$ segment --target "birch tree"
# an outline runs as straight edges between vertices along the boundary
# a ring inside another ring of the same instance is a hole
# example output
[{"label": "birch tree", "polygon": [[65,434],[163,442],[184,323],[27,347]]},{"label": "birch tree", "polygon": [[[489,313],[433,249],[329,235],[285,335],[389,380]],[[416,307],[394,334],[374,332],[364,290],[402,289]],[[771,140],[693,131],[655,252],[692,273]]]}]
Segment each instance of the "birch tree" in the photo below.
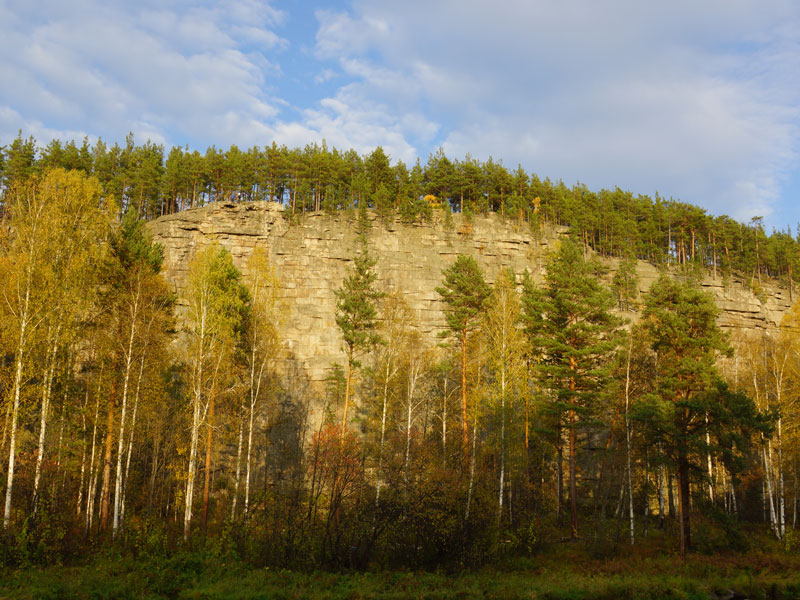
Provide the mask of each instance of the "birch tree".
[{"label": "birch tree", "polygon": [[[3,524],[5,530],[10,526],[20,404],[31,373],[31,344],[38,332],[45,329],[51,310],[63,308],[56,303],[58,286],[72,284],[57,278],[72,275],[80,253],[53,247],[75,235],[83,250],[95,251],[101,244],[93,235],[97,230],[94,224],[108,218],[114,209],[110,202],[101,200],[102,192],[98,181],[81,173],[54,169],[40,178],[15,180],[5,197],[5,205],[10,217],[10,228],[1,234],[0,271],[6,325],[13,335],[14,345],[12,350],[14,371],[11,388],[11,419],[9,437],[9,454]],[[48,407],[43,399],[40,414],[40,449],[43,449]],[[50,357],[55,344],[52,339],[54,319],[50,319],[50,335],[43,336],[50,341]],[[59,256],[69,256],[68,266],[57,264]],[[85,227],[87,231],[83,234],[74,232]]]},{"label": "birch tree", "polygon": [[246,289],[240,284],[240,273],[233,264],[231,255],[217,244],[213,243],[198,252],[191,264],[185,293],[188,304],[188,345],[190,372],[190,401],[191,411],[190,444],[185,496],[184,521],[184,539],[188,539],[191,526],[194,490],[197,467],[197,457],[200,429],[208,410],[212,408],[214,388],[219,371],[219,366],[233,351],[242,320],[243,313],[248,300]]},{"label": "birch tree", "polygon": [[67,384],[62,375],[60,383],[57,374],[67,374],[71,371],[68,358],[74,355],[76,345],[81,343],[80,325],[96,307],[98,264],[102,263],[108,246],[104,242],[111,224],[111,212],[100,204],[97,187],[86,189],[89,180],[80,173],[55,170],[47,173],[42,183],[49,197],[48,214],[52,225],[47,241],[50,248],[48,256],[50,282],[47,305],[40,330],[42,337],[37,341],[40,348],[42,371],[40,377],[40,418],[33,491],[34,513],[38,508],[49,413],[54,388],[59,385],[64,389]]},{"label": "birch tree", "polygon": [[497,522],[499,527],[502,521],[506,479],[506,465],[507,427],[510,414],[514,407],[515,394],[525,373],[524,357],[525,341],[521,318],[521,303],[513,272],[505,270],[499,274],[487,303],[487,309],[483,330],[487,340],[487,351],[488,365],[492,374],[491,403],[496,411],[499,422],[499,435],[498,503]]},{"label": "birch tree", "polygon": [[[276,357],[279,341],[277,330],[279,320],[277,298],[279,280],[268,260],[267,254],[261,247],[257,247],[249,259],[245,281],[250,294],[250,304],[244,338],[246,344],[248,388],[246,411],[242,412],[241,433],[247,415],[247,437],[245,467],[244,514],[248,514],[250,502],[251,474],[253,447],[254,421],[264,394],[265,380],[268,366]],[[240,459],[243,437],[240,432],[240,440],[237,451],[237,467],[231,516],[235,517],[240,475]]]},{"label": "birch tree", "polygon": [[115,369],[119,369],[122,378],[117,440],[112,527],[113,536],[117,535],[120,526],[123,493],[126,428],[134,425],[129,423],[129,402],[133,390],[137,409],[146,352],[145,343],[155,342],[149,334],[155,320],[159,322],[156,328],[163,332],[167,328],[164,320],[171,310],[171,297],[163,280],[159,275],[163,259],[163,251],[161,247],[153,243],[134,211],[130,210],[125,214],[119,228],[110,235],[110,253],[104,269],[104,280],[107,288],[103,300],[107,310],[106,325],[113,348],[113,356],[120,358],[120,365],[114,360]]},{"label": "birch tree", "polygon": [[387,295],[382,302],[382,311],[383,317],[380,333],[384,343],[379,346],[375,363],[375,380],[380,402],[377,418],[379,422],[378,457],[375,502],[376,510],[380,503],[380,496],[383,483],[383,464],[388,420],[396,399],[395,386],[401,364],[401,355],[406,344],[406,336],[411,318],[410,309],[398,291]]},{"label": "birch tree", "polygon": [[424,400],[420,393],[421,382],[431,358],[420,333],[414,329],[406,332],[403,345],[404,349],[401,359],[404,378],[403,385],[403,406],[405,414],[405,447],[403,468],[406,490],[409,486],[409,476],[412,430],[418,417],[418,409]]}]

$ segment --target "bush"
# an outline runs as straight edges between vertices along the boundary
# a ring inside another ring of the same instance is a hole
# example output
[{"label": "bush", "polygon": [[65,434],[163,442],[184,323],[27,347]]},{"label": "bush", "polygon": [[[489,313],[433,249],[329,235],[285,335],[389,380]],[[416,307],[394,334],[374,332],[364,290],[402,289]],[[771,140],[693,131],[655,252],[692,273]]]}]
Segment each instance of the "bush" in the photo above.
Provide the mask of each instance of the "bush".
[{"label": "bush", "polygon": [[46,502],[42,502],[38,511],[34,514],[28,515],[23,521],[21,525],[6,534],[3,547],[0,551],[0,564],[19,567],[26,567],[34,565],[61,564],[63,558],[67,552],[65,542],[68,526],[61,515],[52,512]]}]

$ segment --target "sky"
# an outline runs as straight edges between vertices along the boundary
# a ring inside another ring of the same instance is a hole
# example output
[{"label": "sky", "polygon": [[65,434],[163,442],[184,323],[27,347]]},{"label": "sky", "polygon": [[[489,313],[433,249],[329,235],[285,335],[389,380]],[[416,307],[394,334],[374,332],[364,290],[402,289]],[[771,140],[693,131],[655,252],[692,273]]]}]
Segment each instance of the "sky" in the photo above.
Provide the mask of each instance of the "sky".
[{"label": "sky", "polygon": [[744,220],[763,215],[766,228],[795,229],[800,221],[800,4],[794,0],[673,0],[664,3],[635,0],[391,0],[266,0],[185,1],[0,0],[0,145],[10,143],[20,129],[44,145],[52,138],[123,141],[129,131],[138,140],[193,148],[286,144],[291,147],[315,142],[366,153],[381,145],[393,161],[423,162],[440,147],[452,158],[493,159],[571,185],[579,181],[594,189],[621,187],[636,194],[661,194]]}]

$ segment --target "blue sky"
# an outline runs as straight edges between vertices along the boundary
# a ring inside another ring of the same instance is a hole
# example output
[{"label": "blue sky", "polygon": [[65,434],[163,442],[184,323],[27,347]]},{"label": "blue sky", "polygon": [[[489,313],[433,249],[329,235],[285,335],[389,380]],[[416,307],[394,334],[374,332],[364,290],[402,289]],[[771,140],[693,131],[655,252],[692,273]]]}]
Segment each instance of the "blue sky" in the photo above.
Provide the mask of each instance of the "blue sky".
[{"label": "blue sky", "polygon": [[762,214],[768,227],[796,227],[800,217],[800,4],[793,0],[724,0],[645,2],[640,0],[404,1],[227,0],[223,2],[59,0],[0,0],[0,145],[10,142],[20,128],[44,144],[52,137],[120,141],[132,130],[137,139],[197,148],[281,144],[300,146],[325,139],[329,145],[368,152],[380,144],[393,159],[411,162],[442,147],[452,157],[500,158],[510,169],[519,164],[542,177],[584,182],[592,189],[619,186],[637,193],[661,193],[745,220]]}]

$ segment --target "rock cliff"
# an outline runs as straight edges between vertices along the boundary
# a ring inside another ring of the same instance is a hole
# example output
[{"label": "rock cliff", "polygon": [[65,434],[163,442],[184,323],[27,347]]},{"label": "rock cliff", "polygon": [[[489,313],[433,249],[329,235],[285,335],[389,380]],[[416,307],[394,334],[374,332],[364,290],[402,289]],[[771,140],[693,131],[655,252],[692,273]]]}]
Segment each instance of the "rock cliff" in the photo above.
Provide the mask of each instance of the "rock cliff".
[{"label": "rock cliff", "polygon": [[[155,240],[165,247],[165,277],[181,291],[193,253],[214,239],[231,252],[236,265],[245,272],[247,260],[256,246],[264,247],[281,281],[280,298],[284,316],[281,326],[286,365],[301,369],[314,383],[324,380],[332,363],[343,361],[340,334],[334,320],[335,306],[334,292],[352,269],[352,260],[359,247],[354,216],[312,213],[291,221],[280,204],[264,202],[236,204],[218,203],[160,218],[150,224]],[[538,279],[542,277],[544,256],[563,231],[548,230],[535,237],[526,224],[517,225],[494,216],[473,218],[470,224],[454,214],[452,228],[439,221],[429,224],[385,224],[374,219],[368,237],[371,251],[377,259],[378,284],[384,291],[399,290],[415,313],[420,329],[435,343],[435,334],[444,327],[441,302],[434,288],[441,283],[442,272],[462,253],[474,256],[491,282],[501,268],[510,267],[518,274],[527,269]],[[767,329],[776,327],[790,304],[787,291],[767,287],[763,300],[755,296],[742,281],[705,280],[703,286],[713,293],[721,310],[720,325],[728,329]],[[659,272],[650,264],[639,263],[640,291],[646,291]]]}]

